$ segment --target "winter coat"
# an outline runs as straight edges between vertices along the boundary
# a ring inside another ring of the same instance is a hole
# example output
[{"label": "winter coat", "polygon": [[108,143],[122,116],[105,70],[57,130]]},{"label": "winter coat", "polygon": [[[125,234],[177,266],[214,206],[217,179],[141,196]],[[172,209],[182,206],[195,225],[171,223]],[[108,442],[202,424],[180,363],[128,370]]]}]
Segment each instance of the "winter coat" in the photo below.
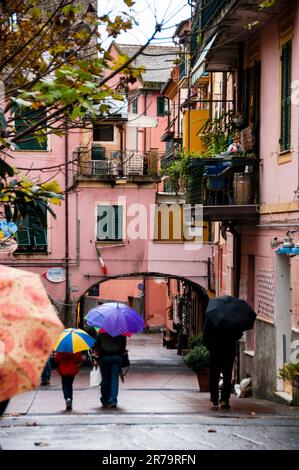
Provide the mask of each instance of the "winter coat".
[{"label": "winter coat", "polygon": [[107,333],[99,333],[97,337],[96,344],[96,348],[99,356],[102,356],[123,355],[126,349],[126,336],[119,336],[113,337]]},{"label": "winter coat", "polygon": [[54,360],[58,365],[58,370],[61,376],[74,376],[78,373],[79,369],[79,365],[82,361],[82,354],[79,352],[75,353],[61,352],[56,352],[54,356]]},{"label": "winter coat", "polygon": [[213,356],[218,356],[224,358],[230,358],[236,356],[236,346],[237,340],[241,338],[243,332],[231,332],[215,327],[211,321],[212,320],[206,319],[204,326],[204,332],[203,336],[204,342],[212,357]]}]

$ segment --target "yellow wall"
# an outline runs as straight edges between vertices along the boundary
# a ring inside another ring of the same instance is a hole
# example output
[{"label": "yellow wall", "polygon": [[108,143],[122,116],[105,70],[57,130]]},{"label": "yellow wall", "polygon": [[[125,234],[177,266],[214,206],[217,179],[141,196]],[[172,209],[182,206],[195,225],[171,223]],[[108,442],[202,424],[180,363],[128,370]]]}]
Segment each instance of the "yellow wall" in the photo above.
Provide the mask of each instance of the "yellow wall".
[{"label": "yellow wall", "polygon": [[[209,118],[209,110],[191,110],[185,112],[183,118],[183,151],[198,152],[204,151],[205,147],[198,135],[197,135],[205,123]],[[188,131],[189,120],[190,122],[190,133]],[[190,134],[190,143],[190,145],[188,141]],[[190,120],[188,117],[190,111]]]}]

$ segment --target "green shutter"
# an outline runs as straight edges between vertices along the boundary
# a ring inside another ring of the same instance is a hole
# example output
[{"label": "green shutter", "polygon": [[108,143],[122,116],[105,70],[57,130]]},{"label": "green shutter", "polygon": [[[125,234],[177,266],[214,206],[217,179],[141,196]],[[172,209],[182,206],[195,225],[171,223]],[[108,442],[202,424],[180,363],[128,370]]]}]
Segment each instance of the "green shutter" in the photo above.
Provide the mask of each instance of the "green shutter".
[{"label": "green shutter", "polygon": [[17,238],[18,245],[25,246],[30,246],[30,233],[28,229],[21,229],[23,230],[18,230],[16,234]]},{"label": "green shutter", "polygon": [[292,66],[292,42],[291,40],[284,44],[282,49],[281,64],[281,127],[280,144],[280,148],[281,152],[289,150],[291,146],[291,96]]},{"label": "green shutter", "polygon": [[113,240],[122,240],[123,224],[123,207],[115,205],[100,205],[97,209],[97,240],[104,240],[108,241]]},{"label": "green shutter", "polygon": [[[15,123],[16,135],[21,133],[30,127],[36,122],[46,116],[46,109],[44,108],[39,110],[34,111],[30,110],[20,110],[15,113]],[[24,150],[37,150],[42,151],[47,150],[47,137],[43,138],[42,140],[38,140],[34,134],[26,134],[21,140],[16,142],[19,149]]]},{"label": "green shutter", "polygon": [[165,101],[164,97],[157,97],[157,116],[164,116],[165,114]]},{"label": "green shutter", "polygon": [[47,246],[47,234],[45,230],[43,229],[35,231],[33,237],[35,245],[40,246]]},{"label": "green shutter", "polygon": [[138,110],[137,105],[137,97],[136,97],[132,99],[132,113],[133,113],[137,114],[137,108]]},{"label": "green shutter", "polygon": [[120,240],[124,239],[123,238],[123,206],[114,206],[115,210],[115,239]]},{"label": "green shutter", "polygon": [[[18,230],[16,234],[19,248],[26,247],[28,252],[33,251],[37,252],[42,251],[44,252],[47,248],[47,230],[45,229],[37,215],[33,213],[28,213],[24,218],[21,225],[22,228]],[[46,213],[46,208],[40,205],[40,210]]]}]

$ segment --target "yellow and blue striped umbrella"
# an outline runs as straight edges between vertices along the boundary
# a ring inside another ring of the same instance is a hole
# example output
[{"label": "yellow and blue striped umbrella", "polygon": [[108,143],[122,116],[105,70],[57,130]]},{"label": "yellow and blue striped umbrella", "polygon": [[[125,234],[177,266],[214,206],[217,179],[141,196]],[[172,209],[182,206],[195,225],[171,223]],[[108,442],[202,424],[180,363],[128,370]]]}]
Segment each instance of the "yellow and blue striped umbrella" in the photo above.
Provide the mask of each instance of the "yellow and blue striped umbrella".
[{"label": "yellow and blue striped umbrella", "polygon": [[91,348],[95,344],[95,339],[89,335],[82,329],[69,328],[64,330],[57,340],[54,346],[54,350],[58,352],[67,352],[74,353],[87,350]]}]

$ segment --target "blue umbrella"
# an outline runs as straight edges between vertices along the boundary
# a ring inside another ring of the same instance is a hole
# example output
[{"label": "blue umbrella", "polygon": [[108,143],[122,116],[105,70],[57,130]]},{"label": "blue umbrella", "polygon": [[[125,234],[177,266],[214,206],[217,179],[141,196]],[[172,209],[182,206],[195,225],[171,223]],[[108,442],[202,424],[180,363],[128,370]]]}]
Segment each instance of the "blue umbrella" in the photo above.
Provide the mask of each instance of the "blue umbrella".
[{"label": "blue umbrella", "polygon": [[69,328],[64,330],[57,340],[54,346],[54,350],[58,352],[67,352],[74,353],[82,351],[89,350],[94,344],[96,342],[95,339],[88,335],[85,331],[80,329]]},{"label": "blue umbrella", "polygon": [[144,319],[132,308],[125,304],[117,302],[110,302],[98,306],[90,310],[86,316],[87,324],[92,326],[101,328],[114,337],[119,336],[125,333],[134,333],[141,332],[144,327]]}]

